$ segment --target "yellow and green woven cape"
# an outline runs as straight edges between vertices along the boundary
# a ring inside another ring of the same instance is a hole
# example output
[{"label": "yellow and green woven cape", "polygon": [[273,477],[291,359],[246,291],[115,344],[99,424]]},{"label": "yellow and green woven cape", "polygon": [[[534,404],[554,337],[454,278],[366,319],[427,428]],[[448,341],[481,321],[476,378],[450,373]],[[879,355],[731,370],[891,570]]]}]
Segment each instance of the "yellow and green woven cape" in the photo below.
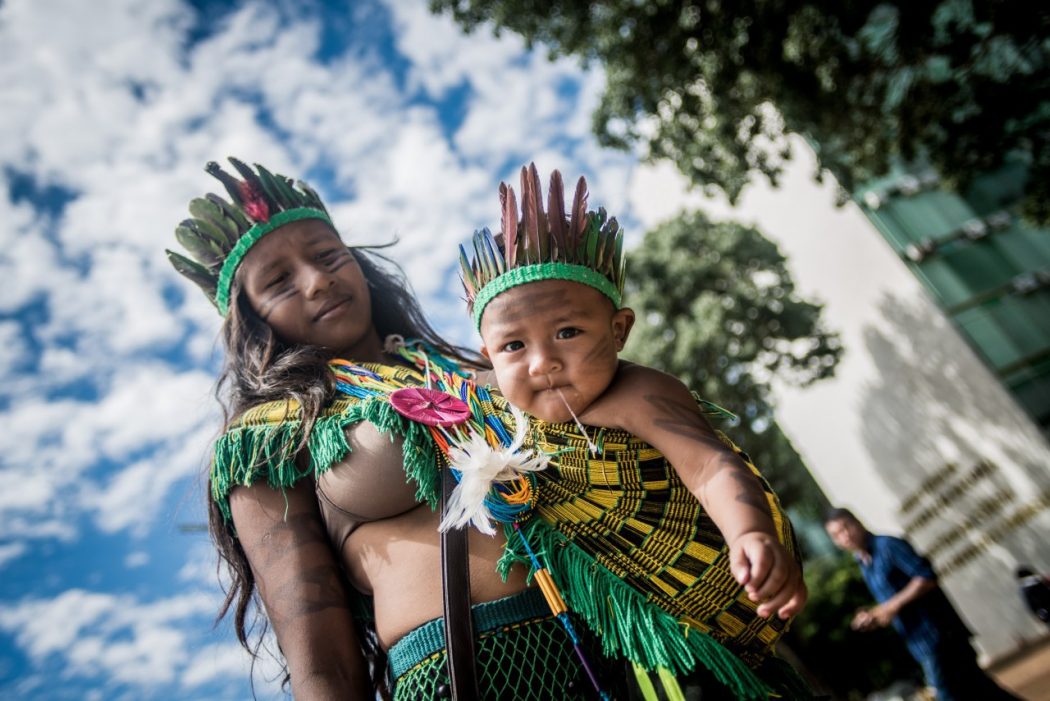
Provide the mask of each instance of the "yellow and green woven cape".
[{"label": "yellow and green woven cape", "polygon": [[[741,699],[766,699],[782,682],[756,675],[788,623],[777,618],[762,618],[730,572],[727,547],[718,529],[660,452],[622,431],[595,428],[599,453],[591,455],[585,438],[573,424],[533,423],[532,446],[552,454],[549,468],[537,474],[537,504],[533,515],[520,525],[531,545],[545,560],[568,605],[600,638],[606,655],[626,658],[645,669],[685,675],[702,665]],[[436,509],[439,498],[439,471],[445,458],[434,444],[426,427],[403,418],[382,396],[362,399],[340,395],[316,422],[307,442],[309,461],[296,461],[292,452],[301,440],[298,406],[293,402],[269,402],[243,413],[217,441],[211,476],[212,495],[228,518],[228,494],[233,487],[264,481],[274,488],[289,487],[305,476],[321,474],[350,452],[342,429],[364,419],[403,438],[405,477],[416,484],[418,499]],[[422,385],[422,375],[412,368],[361,363],[394,388]],[[762,479],[781,542],[797,557],[793,532],[774,494]],[[530,563],[508,525],[507,546],[499,568],[505,572],[514,562]],[[486,413],[506,414],[506,403],[497,396],[484,407]]]}]

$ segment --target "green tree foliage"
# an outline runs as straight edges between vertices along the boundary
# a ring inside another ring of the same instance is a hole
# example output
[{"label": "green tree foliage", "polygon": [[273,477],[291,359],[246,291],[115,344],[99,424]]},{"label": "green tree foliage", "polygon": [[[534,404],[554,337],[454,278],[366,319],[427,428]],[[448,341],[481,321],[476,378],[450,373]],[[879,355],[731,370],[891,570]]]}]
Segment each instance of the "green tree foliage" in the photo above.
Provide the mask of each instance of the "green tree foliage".
[{"label": "green tree foliage", "polygon": [[684,214],[648,232],[643,243],[630,253],[625,299],[639,317],[627,347],[627,356],[672,373],[704,397],[738,414],[743,425],[726,431],[744,447],[786,503],[810,511],[823,509],[819,491],[787,440],[773,421],[769,382],[774,374],[786,381],[804,385],[831,375],[842,351],[837,336],[825,330],[820,321],[820,305],[801,299],[796,293],[782,253],[756,229],[729,222],[713,223],[700,213]]},{"label": "green tree foliage", "polygon": [[608,82],[594,118],[596,132],[603,143],[621,146],[642,142],[654,158],[670,158],[696,184],[723,191],[734,201],[755,172],[776,183],[786,157],[784,132],[800,133],[816,146],[821,167],[832,172],[846,189],[887,172],[892,162],[925,157],[951,185],[963,186],[977,175],[1018,157],[1028,164],[1030,177],[1023,207],[1034,224],[1050,225],[1050,9],[1039,3],[987,0],[835,1],[615,0],[588,3],[541,0],[431,0],[432,8],[448,12],[468,30],[486,21],[546,45],[553,55],[574,55],[603,64]]},{"label": "green tree foliage", "polygon": [[851,555],[839,552],[833,555],[807,561],[805,575],[809,596],[807,606],[793,624],[786,639],[790,647],[818,677],[818,682],[838,698],[860,699],[870,692],[886,688],[895,680],[908,677],[919,680],[921,673],[905,647],[899,635],[891,628],[862,633],[851,630],[850,623],[857,609],[873,606],[873,601]]}]

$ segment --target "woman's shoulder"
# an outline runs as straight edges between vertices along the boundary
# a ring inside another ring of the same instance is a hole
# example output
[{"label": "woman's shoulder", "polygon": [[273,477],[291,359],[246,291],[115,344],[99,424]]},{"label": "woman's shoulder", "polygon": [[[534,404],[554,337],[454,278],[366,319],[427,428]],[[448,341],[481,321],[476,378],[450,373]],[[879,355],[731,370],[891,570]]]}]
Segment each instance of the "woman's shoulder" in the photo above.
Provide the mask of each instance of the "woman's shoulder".
[{"label": "woman's shoulder", "polygon": [[299,402],[293,399],[277,399],[258,403],[242,410],[229,420],[223,431],[224,434],[235,431],[258,426],[277,425],[291,421],[299,421],[301,417],[301,408]]}]

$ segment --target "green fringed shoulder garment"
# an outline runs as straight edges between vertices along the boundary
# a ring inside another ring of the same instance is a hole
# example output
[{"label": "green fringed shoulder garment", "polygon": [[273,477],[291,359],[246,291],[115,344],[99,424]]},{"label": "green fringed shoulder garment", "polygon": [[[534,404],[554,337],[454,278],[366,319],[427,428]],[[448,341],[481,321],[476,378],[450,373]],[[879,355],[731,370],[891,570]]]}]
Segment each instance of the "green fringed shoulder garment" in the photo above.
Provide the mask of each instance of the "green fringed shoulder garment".
[{"label": "green fringed shoulder garment", "polygon": [[[537,502],[533,513],[520,525],[522,533],[548,566],[570,609],[600,637],[606,655],[626,658],[645,669],[686,676],[700,664],[742,699],[764,699],[781,684],[761,673],[774,644],[788,625],[777,617],[763,618],[731,574],[727,547],[718,529],[660,452],[623,431],[591,428],[599,450],[594,456],[576,425],[535,422],[528,445],[552,455],[548,468],[537,474]],[[293,402],[271,402],[250,409],[233,422],[216,443],[210,481],[212,496],[229,519],[228,495],[234,486],[264,482],[277,489],[288,487],[307,475],[320,475],[349,453],[343,429],[362,420],[402,437],[406,478],[415,484],[417,499],[437,509],[440,466],[447,463],[425,427],[399,415],[383,395],[363,399],[340,394],[319,416],[306,443],[309,461],[295,459],[294,450],[302,440],[298,406]],[[772,490],[744,454],[726,440],[762,481],[780,540],[797,559],[798,550],[790,524]],[[392,388],[422,386],[422,374],[408,367],[360,363]],[[505,573],[514,562],[530,563],[517,535],[508,524],[505,528],[508,544],[498,567]],[[507,415],[506,402],[496,395],[482,407],[487,414]]]}]

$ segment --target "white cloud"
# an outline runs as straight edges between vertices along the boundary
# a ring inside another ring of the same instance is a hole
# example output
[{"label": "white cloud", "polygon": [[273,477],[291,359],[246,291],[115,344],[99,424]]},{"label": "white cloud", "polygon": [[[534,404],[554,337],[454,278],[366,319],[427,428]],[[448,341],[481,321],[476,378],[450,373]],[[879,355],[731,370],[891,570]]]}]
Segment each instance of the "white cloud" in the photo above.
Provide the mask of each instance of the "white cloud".
[{"label": "white cloud", "polygon": [[14,376],[16,372],[15,368],[26,363],[30,360],[29,351],[29,345],[23,336],[22,326],[14,321],[5,320],[0,322],[0,377],[5,378]]},{"label": "white cloud", "polygon": [[[217,593],[192,592],[154,601],[142,602],[130,596],[71,589],[51,599],[28,599],[0,610],[0,628],[12,636],[37,667],[44,666],[53,655],[61,659],[65,676],[91,678],[105,677],[117,682],[145,687],[169,685],[186,674],[199,681],[202,677],[189,667],[188,643],[196,629],[216,610],[218,603]],[[221,674],[222,669],[217,669],[211,677]]]},{"label": "white cloud", "polygon": [[129,569],[133,569],[142,567],[149,563],[150,559],[149,553],[140,550],[132,552],[125,556],[124,561],[125,566]]},{"label": "white cloud", "polygon": [[0,627],[13,634],[26,653],[36,658],[42,658],[47,655],[67,648],[76,640],[82,629],[92,625],[117,608],[118,600],[112,595],[76,590],[70,590],[52,600],[31,600],[0,611]]},{"label": "white cloud", "polygon": [[68,284],[73,278],[67,270],[59,266],[55,246],[44,238],[40,223],[29,220],[35,213],[29,205],[14,205],[6,198],[0,198],[0,214],[5,215],[4,233],[0,250],[0,278],[5,282],[0,297],[0,312],[11,313],[54,288]]},{"label": "white cloud", "polygon": [[29,549],[25,543],[6,543],[0,545],[0,569],[2,569],[7,562],[12,561],[20,557]]},{"label": "white cloud", "polygon": [[0,134],[0,157],[4,162],[31,165],[50,180],[69,183],[79,181],[77,165],[100,161],[117,152],[138,104],[128,87],[131,80],[147,85],[168,80],[177,67],[178,45],[190,15],[183,4],[173,0],[144,3],[133,0],[108,0],[87,5],[51,0],[12,0],[0,8],[0,80],[14,109],[5,109]]},{"label": "white cloud", "polygon": [[[218,419],[209,394],[213,380],[205,373],[196,371],[177,374],[161,364],[133,366],[125,376],[117,375],[109,392],[96,401],[36,399],[13,404],[0,417],[8,429],[0,435],[0,450],[6,455],[0,478],[18,488],[0,491],[0,528],[10,536],[33,537],[35,533],[52,538],[56,532],[71,536],[70,524],[78,512],[95,512],[100,527],[108,531],[126,528],[143,529],[158,518],[162,503],[178,481],[196,476],[205,464],[208,443]],[[83,479],[86,471],[103,461],[119,464],[130,456],[147,452],[147,456],[116,472],[105,487]],[[35,528],[13,530],[27,518],[38,521]]]},{"label": "white cloud", "polygon": [[219,585],[224,588],[228,583],[225,579],[220,583],[217,577],[216,566],[218,559],[215,549],[209,541],[197,544],[191,548],[183,565],[177,575],[179,581],[209,588],[213,588]]},{"label": "white cloud", "polygon": [[[254,668],[249,657],[243,648],[237,643],[224,643],[207,646],[199,650],[190,660],[180,678],[181,686],[192,689],[224,679],[246,679],[250,676],[254,677],[259,699],[268,698],[272,694],[274,698],[288,698],[279,689],[279,682],[283,677],[283,668],[274,656],[263,652],[256,662]],[[272,639],[267,648],[274,649]]]}]

